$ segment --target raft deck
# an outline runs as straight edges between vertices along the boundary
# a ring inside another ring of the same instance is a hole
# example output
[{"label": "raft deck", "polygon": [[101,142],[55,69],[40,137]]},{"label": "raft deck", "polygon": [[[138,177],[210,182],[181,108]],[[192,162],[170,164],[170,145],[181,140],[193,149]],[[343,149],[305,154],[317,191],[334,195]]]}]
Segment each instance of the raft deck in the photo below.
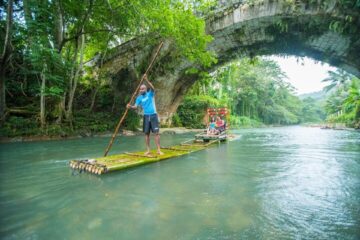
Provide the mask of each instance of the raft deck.
[{"label": "raft deck", "polygon": [[160,161],[188,154],[194,152],[202,150],[206,148],[215,143],[219,142],[219,140],[214,140],[206,143],[202,141],[191,140],[180,144],[169,147],[164,147],[160,149],[165,155],[158,155],[155,150],[151,151],[151,155],[144,155],[144,151],[135,152],[129,153],[125,152],[125,153],[92,159],[80,160],[71,160],[69,164],[72,169],[91,173],[99,175],[128,168]]},{"label": "raft deck", "polygon": [[195,135],[195,139],[197,140],[201,140],[205,142],[208,142],[213,140],[226,141],[228,137],[226,131],[224,131],[219,134],[207,134],[207,132],[200,133]]}]

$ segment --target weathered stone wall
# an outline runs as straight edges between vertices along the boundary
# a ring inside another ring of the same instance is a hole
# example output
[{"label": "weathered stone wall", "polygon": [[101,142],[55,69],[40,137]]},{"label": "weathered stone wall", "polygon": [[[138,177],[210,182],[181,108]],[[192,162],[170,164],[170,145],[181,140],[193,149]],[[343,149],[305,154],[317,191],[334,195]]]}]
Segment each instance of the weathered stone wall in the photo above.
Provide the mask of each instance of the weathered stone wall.
[{"label": "weathered stone wall", "polygon": [[[287,5],[285,0],[269,0],[257,5],[235,4],[206,18],[206,31],[214,37],[214,41],[209,46],[209,50],[215,52],[218,57],[218,64],[207,70],[212,71],[218,66],[241,56],[271,55],[275,54],[305,56],[318,60],[343,69],[360,77],[360,22],[359,13],[342,13],[334,5],[313,4],[303,3],[299,1],[297,5]],[[170,42],[166,42],[150,76],[157,90],[156,99],[158,112],[163,123],[167,123],[176,110],[187,90],[197,79],[196,75],[186,74],[186,69],[192,67],[190,63],[174,54],[173,47]],[[136,80],[138,80],[151,58],[152,53],[156,47],[144,47],[142,39],[135,39],[117,47],[106,61],[102,69],[108,73],[119,97],[126,93],[130,94],[137,84]],[[332,22],[342,20],[349,14],[353,14],[353,20],[350,24],[350,30],[345,29],[342,33],[329,30],[329,26]]]}]

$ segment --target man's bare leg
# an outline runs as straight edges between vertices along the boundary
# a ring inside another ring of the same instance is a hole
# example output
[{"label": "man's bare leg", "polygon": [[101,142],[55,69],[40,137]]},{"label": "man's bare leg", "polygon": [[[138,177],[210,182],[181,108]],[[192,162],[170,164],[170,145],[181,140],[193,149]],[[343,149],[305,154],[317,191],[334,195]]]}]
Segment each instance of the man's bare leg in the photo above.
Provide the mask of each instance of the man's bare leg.
[{"label": "man's bare leg", "polygon": [[156,133],[154,137],[155,138],[155,142],[157,146],[157,153],[160,155],[162,155],[165,154],[161,152],[160,145],[160,137],[159,133]]},{"label": "man's bare leg", "polygon": [[145,155],[149,155],[150,153],[150,132],[149,134],[145,134],[145,138],[147,151],[146,150]]}]

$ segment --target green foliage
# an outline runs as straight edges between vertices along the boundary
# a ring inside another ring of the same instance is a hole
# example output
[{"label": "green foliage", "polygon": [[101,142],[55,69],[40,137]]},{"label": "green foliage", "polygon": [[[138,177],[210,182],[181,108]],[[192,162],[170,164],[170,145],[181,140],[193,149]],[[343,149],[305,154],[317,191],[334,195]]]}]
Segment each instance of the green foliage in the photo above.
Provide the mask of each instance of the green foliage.
[{"label": "green foliage", "polygon": [[75,115],[74,130],[77,132],[86,132],[91,133],[113,131],[116,125],[118,119],[116,115],[114,115],[104,112],[91,112],[86,109],[82,109],[84,110],[78,110]]},{"label": "green foliage", "polygon": [[[155,5],[149,4],[144,13],[144,17],[152,24],[148,24],[149,32],[157,34],[164,38],[168,38],[173,39],[179,51],[192,62],[206,66],[210,66],[215,60],[215,56],[211,53],[206,51],[207,44],[212,40],[212,36],[205,34],[205,23],[203,19],[198,18],[193,14],[194,9],[189,6],[192,6],[181,1],[172,1],[166,0],[165,4],[158,1],[157,0]],[[143,1],[139,4],[143,5]]]},{"label": "green foliage", "polygon": [[335,88],[344,87],[346,87],[351,81],[351,75],[344,71],[345,70],[338,69],[335,71],[328,71],[329,77],[321,81],[330,83],[323,89],[327,92]]},{"label": "green foliage", "polygon": [[333,78],[328,79],[331,83],[325,88],[329,88],[330,85],[332,90],[331,95],[327,98],[325,108],[328,115],[327,121],[337,123],[345,123],[349,126],[354,127],[354,126],[358,127],[360,123],[360,80],[357,78],[346,73],[346,78],[344,77],[339,79],[346,79],[346,81],[339,81],[338,74],[331,75]]},{"label": "green foliage", "polygon": [[34,119],[15,116],[11,116],[0,129],[0,136],[10,137],[21,136],[37,135],[41,133],[42,132],[38,129],[38,125],[37,123]]},{"label": "green foliage", "polygon": [[354,111],[354,118],[359,119],[360,119],[360,80],[356,78],[353,78],[352,82],[349,89],[347,98],[344,101],[344,108],[348,110],[349,111]]},{"label": "green foliage", "polygon": [[216,99],[210,96],[204,95],[197,96],[186,96],[181,104],[178,109],[177,114],[182,125],[186,127],[193,128],[203,128],[206,126],[202,123],[204,122],[204,118],[207,108],[214,107],[220,107],[220,102]]},{"label": "green foliage", "polygon": [[174,115],[173,113],[172,120],[172,126],[175,127],[183,127],[183,125],[181,121],[181,119],[177,113],[175,113]]},{"label": "green foliage", "polygon": [[[25,75],[31,79],[33,77],[39,79],[42,74],[46,80],[46,84],[45,95],[52,96],[61,96],[65,90],[65,80],[67,76],[66,72],[70,70],[70,65],[68,62],[64,62],[62,58],[58,52],[54,49],[47,47],[43,45],[38,45],[33,42],[30,49],[25,53],[24,58],[25,61],[28,65],[28,67],[23,69],[22,74]],[[38,87],[39,94],[40,96],[40,87]]]},{"label": "green foliage", "polygon": [[[315,106],[311,106],[307,103],[302,104],[292,93],[292,88],[283,81],[285,76],[273,62],[256,58],[240,60],[220,68],[214,74],[204,74],[200,69],[204,66],[209,66],[216,61],[214,55],[206,50],[208,44],[213,38],[205,33],[205,22],[203,16],[210,13],[218,1],[214,0],[174,0],[130,0],[78,0],[44,1],[25,0],[14,2],[16,13],[14,17],[12,44],[14,49],[6,82],[8,108],[17,107],[26,107],[39,111],[40,105],[39,97],[42,93],[46,97],[47,127],[43,132],[37,129],[38,118],[32,117],[25,118],[11,116],[1,131],[6,135],[50,134],[51,135],[72,133],[67,122],[63,122],[65,106],[61,103],[69,103],[70,91],[74,86],[74,73],[79,72],[79,79],[75,95],[73,112],[75,116],[74,131],[87,131],[91,132],[112,130],[123,110],[114,108],[119,104],[105,74],[97,72],[97,68],[81,67],[79,54],[80,38],[85,35],[84,63],[98,55],[103,60],[112,52],[111,48],[134,38],[145,39],[144,44],[156,44],[161,39],[169,39],[175,47],[174,56],[187,58],[195,66],[187,73],[201,75],[202,79],[196,83],[189,93],[191,100],[185,100],[189,106],[181,105],[178,115],[173,116],[173,122],[178,125],[201,127],[201,113],[209,106],[228,106],[234,115],[259,120],[270,124],[274,123],[291,124],[303,121],[314,121],[321,115]],[[350,84],[342,90],[337,90],[333,97],[329,98],[326,107],[328,113],[337,115],[341,112],[355,123],[359,114],[356,90],[350,90]],[[351,14],[360,7],[360,0],[335,0],[336,7],[349,13],[345,18],[330,22],[329,29],[338,32],[350,32],[356,18]],[[131,130],[139,127],[139,116],[132,111],[125,122],[125,126]],[[283,32],[287,32],[289,27],[287,22],[278,20],[275,25]],[[4,8],[0,8],[0,28],[5,29],[5,20]],[[45,93],[40,90],[42,77],[46,79]],[[250,5],[261,3],[261,0],[246,0]],[[328,8],[332,1],[322,0],[323,6]],[[95,102],[92,112],[87,112],[90,106],[94,96]],[[0,31],[0,41],[4,42],[5,33]],[[298,1],[288,0],[287,5],[295,5]],[[308,0],[312,4],[318,1]],[[22,121],[24,128],[18,125]],[[63,121],[59,126],[56,121]],[[333,87],[337,84],[342,85],[339,81]]]},{"label": "green foliage", "polygon": [[[234,127],[244,127],[259,126],[259,123],[282,125],[305,123],[315,123],[324,122],[326,115],[322,101],[326,92],[322,92],[322,97],[317,99],[307,98],[300,100],[293,92],[294,88],[290,84],[285,81],[286,76],[280,69],[276,63],[262,58],[244,58],[228,64],[218,69],[213,73],[206,75],[194,84],[186,99],[192,99],[199,95],[207,95],[217,100],[221,106],[228,106],[231,111],[231,125]],[[348,84],[350,80],[348,74],[342,71],[332,72],[326,82],[335,83],[334,88]],[[333,108],[328,105],[327,108],[331,108],[334,113],[342,109],[341,105],[349,95],[343,93],[342,97],[335,97],[331,99],[337,107]],[[193,117],[197,113],[193,113],[191,121],[200,121],[199,118]],[[354,104],[351,99],[347,107],[353,108]],[[353,96],[357,96],[355,90],[353,90]],[[336,80],[332,79],[333,76]]]},{"label": "green foliage", "polygon": [[[76,111],[74,125],[73,129],[66,123],[59,124],[55,123],[51,123],[46,126],[47,129],[41,130],[37,122],[34,118],[27,118],[21,117],[11,116],[8,120],[0,129],[0,136],[10,137],[27,136],[41,135],[54,136],[60,136],[64,137],[74,135],[90,136],[96,133],[112,132],[114,130],[117,123],[119,119],[119,116],[107,113],[108,112],[90,112],[86,109]],[[135,121],[130,117],[129,123],[133,125]],[[130,124],[129,128],[134,130]]]},{"label": "green foliage", "polygon": [[316,100],[310,97],[309,97],[302,100],[302,107],[301,111],[300,118],[301,123],[319,123],[324,121],[326,117],[325,110],[324,112],[323,108],[318,101],[317,103]]},{"label": "green foliage", "polygon": [[259,58],[244,58],[228,64],[218,69],[213,73],[205,76],[197,82],[189,92],[190,95],[206,94],[218,100],[224,106],[228,106],[234,116],[246,116],[247,118],[258,119],[263,122],[269,124],[295,124],[300,122],[301,101],[292,94],[293,87],[284,81],[286,77],[275,62]]},{"label": "green foliage", "polygon": [[[81,46],[84,46],[83,62],[87,62],[95,56],[100,57],[100,62],[106,58],[115,46],[134,38],[138,38],[145,45],[155,45],[162,39],[170,40],[175,49],[172,54],[180,58],[184,57],[193,62],[196,67],[208,66],[215,61],[214,55],[206,50],[208,44],[213,38],[205,33],[205,21],[201,16],[208,13],[215,4],[215,0],[188,1],[126,0],[81,0],[77,1],[69,0],[53,1],[47,0],[41,1],[25,0],[23,1],[14,1],[14,7],[19,12],[14,14],[13,35],[12,44],[14,48],[11,63],[12,68],[7,80],[7,88],[10,98],[6,99],[8,107],[31,107],[40,112],[40,95],[45,96],[47,128],[41,133],[46,134],[68,134],[68,123],[71,110],[74,116],[73,131],[87,131],[92,132],[112,130],[118,119],[111,119],[113,115],[122,114],[124,109],[114,109],[122,103],[115,98],[113,90],[109,83],[109,76],[88,65],[82,67],[80,54]],[[124,124],[126,128],[134,130],[138,128],[140,117],[135,113],[131,111]],[[16,130],[13,134],[23,135],[28,133],[23,128],[24,132]],[[75,89],[73,106],[68,105],[72,97],[72,92]],[[6,23],[1,16],[0,25],[3,29]],[[45,90],[41,90],[41,82],[45,79]],[[38,126],[23,125],[28,127],[28,132]],[[4,42],[3,30],[0,34],[0,40]],[[4,9],[0,7],[0,15],[4,16]],[[9,124],[14,124],[18,127],[14,121],[9,118]],[[84,35],[85,46],[81,44]],[[88,108],[93,111],[87,113]],[[36,123],[37,119],[31,119]]]},{"label": "green foliage", "polygon": [[231,128],[247,128],[260,127],[264,125],[259,121],[251,118],[244,116],[235,116],[231,115],[230,118],[230,124]]},{"label": "green foliage", "polygon": [[291,124],[295,124],[299,123],[299,120],[297,116],[284,107],[280,105],[274,105],[266,108],[265,109],[263,113],[263,117],[264,123],[269,124],[281,124],[286,125]]},{"label": "green foliage", "polygon": [[[125,120],[124,126],[128,129],[134,131],[136,131],[140,126],[140,115],[133,111],[129,111],[127,118]],[[123,111],[120,112],[123,113]]]}]

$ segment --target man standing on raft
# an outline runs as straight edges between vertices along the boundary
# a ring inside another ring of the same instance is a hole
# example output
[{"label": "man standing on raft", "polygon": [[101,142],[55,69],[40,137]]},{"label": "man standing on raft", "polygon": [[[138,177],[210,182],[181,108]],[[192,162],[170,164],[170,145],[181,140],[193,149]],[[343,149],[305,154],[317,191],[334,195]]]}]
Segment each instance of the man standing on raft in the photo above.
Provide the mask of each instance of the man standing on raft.
[{"label": "man standing on raft", "polygon": [[154,97],[155,91],[154,87],[147,78],[144,74],[144,79],[150,87],[149,92],[146,85],[144,84],[141,85],[139,91],[139,95],[136,99],[134,105],[127,104],[127,108],[136,109],[141,106],[144,112],[143,123],[143,132],[145,133],[145,137],[147,152],[146,150],[145,155],[150,155],[150,129],[155,135],[154,137],[157,148],[157,152],[159,155],[163,155],[160,149],[159,121],[156,109]]}]

